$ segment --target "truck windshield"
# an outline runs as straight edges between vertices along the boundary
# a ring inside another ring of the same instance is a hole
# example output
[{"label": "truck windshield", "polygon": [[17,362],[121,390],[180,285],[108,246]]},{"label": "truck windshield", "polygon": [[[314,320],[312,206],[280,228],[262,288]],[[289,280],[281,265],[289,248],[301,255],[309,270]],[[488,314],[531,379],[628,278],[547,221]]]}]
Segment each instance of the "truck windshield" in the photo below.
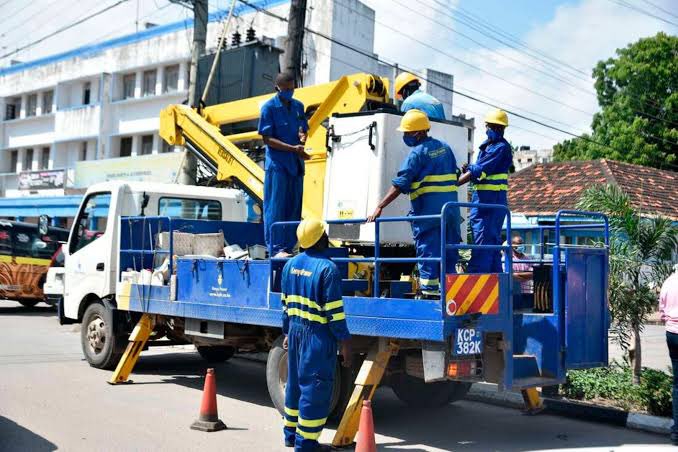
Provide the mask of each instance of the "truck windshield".
[{"label": "truck windshield", "polygon": [[221,204],[218,200],[162,197],[159,201],[158,206],[158,215],[192,220],[221,220],[222,214]]}]

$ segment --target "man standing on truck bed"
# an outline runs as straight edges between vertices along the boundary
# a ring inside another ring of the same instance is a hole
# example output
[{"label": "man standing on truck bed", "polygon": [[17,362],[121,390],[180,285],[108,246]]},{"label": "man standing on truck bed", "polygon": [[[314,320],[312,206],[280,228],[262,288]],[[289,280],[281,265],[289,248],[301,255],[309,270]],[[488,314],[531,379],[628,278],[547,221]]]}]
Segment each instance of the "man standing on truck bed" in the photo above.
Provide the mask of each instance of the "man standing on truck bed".
[{"label": "man standing on truck bed", "polygon": [[[393,180],[391,187],[368,220],[370,222],[375,221],[382,214],[382,210],[402,193],[409,194],[412,206],[411,215],[440,215],[443,206],[448,202],[456,202],[458,169],[454,154],[449,145],[428,135],[431,126],[428,118],[424,112],[415,109],[407,112],[403,117],[398,131],[403,132],[404,143],[412,149]],[[418,258],[440,257],[442,246],[441,242],[440,219],[412,221],[412,229]],[[439,296],[440,284],[440,263],[422,262],[418,264],[421,290],[424,295]],[[460,215],[458,205],[448,208],[446,239],[447,244],[458,244],[460,240]],[[455,267],[458,260],[458,250],[447,250],[445,273],[456,273]]]},{"label": "man standing on truck bed", "polygon": [[299,221],[301,217],[304,170],[304,161],[311,157],[304,150],[308,127],[303,104],[294,98],[295,79],[292,74],[284,72],[277,76],[275,82],[276,95],[265,103],[261,108],[258,132],[266,145],[263,214],[266,244],[272,252],[272,256],[286,257],[292,252],[296,242],[293,229],[288,227],[279,228],[274,236],[276,240],[272,243],[271,228],[273,223],[281,221]]},{"label": "man standing on truck bed", "polygon": [[328,417],[335,374],[337,355],[337,345],[340,341],[344,367],[351,364],[351,350],[343,306],[341,286],[342,278],[336,266],[324,253],[329,241],[326,232],[327,226],[323,221],[311,219],[302,221],[297,228],[297,236],[300,245],[305,251],[288,261],[283,270],[282,280],[283,328],[285,338],[283,347],[288,349],[288,369],[285,400],[284,438],[286,447],[295,447],[295,451],[306,451],[329,450],[328,446],[319,446],[317,441]]}]

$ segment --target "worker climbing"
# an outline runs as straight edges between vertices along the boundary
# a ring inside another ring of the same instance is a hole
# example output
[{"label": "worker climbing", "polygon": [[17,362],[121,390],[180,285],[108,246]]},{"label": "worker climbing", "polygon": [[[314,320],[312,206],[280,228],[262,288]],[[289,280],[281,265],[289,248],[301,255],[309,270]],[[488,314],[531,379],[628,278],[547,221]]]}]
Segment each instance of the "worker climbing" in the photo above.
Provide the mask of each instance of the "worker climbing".
[{"label": "worker climbing", "polygon": [[[488,113],[485,118],[487,140],[480,145],[480,150],[475,163],[463,166],[464,173],[460,178],[458,184],[462,185],[471,181],[474,187],[472,202],[477,203],[507,205],[508,179],[508,174],[512,161],[512,147],[504,137],[504,132],[508,124],[508,115],[502,110],[497,109]],[[498,245],[502,244],[501,233],[505,217],[505,211],[494,208],[475,207],[470,209],[469,220],[472,231],[474,243],[478,245]],[[499,250],[474,249],[466,273],[496,273],[501,272],[501,254]]]},{"label": "worker climbing", "polygon": [[[428,135],[431,126],[428,118],[422,111],[414,109],[408,111],[402,118],[400,126],[397,130],[403,132],[403,142],[412,149],[395,177],[389,190],[367,221],[372,222],[382,214],[383,209],[402,193],[409,194],[412,209],[410,215],[421,215],[440,214],[443,206],[448,202],[457,201],[457,184],[458,170],[453,151],[449,145]],[[441,257],[441,240],[440,221],[436,220],[419,220],[411,222],[417,257]],[[422,262],[418,264],[421,288],[423,295],[439,295],[440,279],[440,267],[439,263]],[[448,244],[460,243],[460,216],[458,207],[454,206],[449,209],[446,235]],[[456,273],[455,268],[458,258],[458,250],[447,250],[445,273]]]},{"label": "worker climbing", "polygon": [[413,109],[417,109],[425,113],[429,119],[444,120],[445,116],[444,108],[441,102],[434,97],[420,89],[421,85],[420,79],[411,73],[403,72],[396,77],[395,84],[395,90],[396,98],[402,99],[401,110],[404,113]]},{"label": "worker climbing", "polygon": [[276,95],[265,103],[261,108],[258,130],[266,146],[264,186],[264,216],[265,240],[272,256],[285,257],[290,255],[296,243],[293,227],[280,227],[272,237],[271,229],[274,222],[299,221],[301,217],[304,170],[304,161],[311,157],[304,150],[308,127],[303,104],[294,98],[295,80],[293,75],[288,73],[280,73],[275,80]]},{"label": "worker climbing", "polygon": [[297,229],[297,236],[300,245],[305,251],[291,259],[284,267],[282,277],[283,329],[285,336],[283,347],[288,349],[287,379],[285,401],[284,437],[286,447],[295,447],[295,451],[306,451],[329,450],[329,446],[319,446],[318,440],[328,416],[336,368],[337,344],[341,343],[342,364],[348,368],[351,364],[351,350],[343,306],[341,286],[342,279],[336,266],[325,254],[329,241],[326,233],[327,225],[321,221],[313,219],[301,221]]}]

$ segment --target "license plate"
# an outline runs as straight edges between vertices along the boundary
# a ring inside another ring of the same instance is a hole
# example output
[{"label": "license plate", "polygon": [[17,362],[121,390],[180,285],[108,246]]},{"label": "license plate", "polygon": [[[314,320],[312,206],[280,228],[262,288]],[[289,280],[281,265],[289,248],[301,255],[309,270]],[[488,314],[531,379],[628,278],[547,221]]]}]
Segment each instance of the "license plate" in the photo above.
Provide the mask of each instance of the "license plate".
[{"label": "license plate", "polygon": [[478,354],[482,353],[483,341],[483,336],[481,330],[477,328],[461,328],[456,330],[454,341],[453,354],[457,356]]}]

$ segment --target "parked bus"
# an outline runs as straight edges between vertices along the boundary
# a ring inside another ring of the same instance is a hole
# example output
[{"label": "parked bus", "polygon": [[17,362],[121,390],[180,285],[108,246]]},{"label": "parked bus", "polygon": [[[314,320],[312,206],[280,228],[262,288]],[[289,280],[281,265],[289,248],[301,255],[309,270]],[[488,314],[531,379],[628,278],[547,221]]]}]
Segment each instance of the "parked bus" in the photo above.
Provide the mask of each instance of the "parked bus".
[{"label": "parked bus", "polygon": [[48,268],[55,263],[62,242],[67,242],[69,230],[62,228],[44,226],[40,227],[36,224],[14,221],[0,220],[0,299],[8,299],[17,301],[25,306],[30,307],[44,300],[43,287]]}]

